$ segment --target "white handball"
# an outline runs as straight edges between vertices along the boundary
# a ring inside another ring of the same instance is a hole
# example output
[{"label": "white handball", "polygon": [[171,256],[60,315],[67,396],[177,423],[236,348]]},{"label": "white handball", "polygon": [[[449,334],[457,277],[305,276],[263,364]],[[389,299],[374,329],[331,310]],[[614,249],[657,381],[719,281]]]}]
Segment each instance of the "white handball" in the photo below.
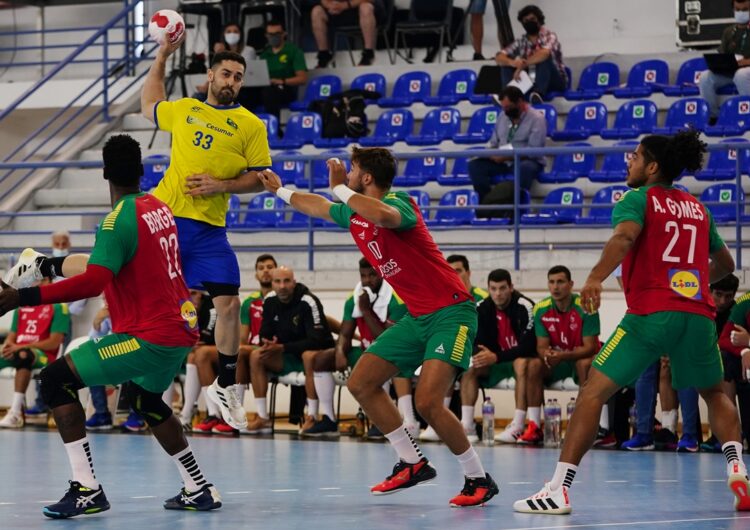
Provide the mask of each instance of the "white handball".
[{"label": "white handball", "polygon": [[161,45],[168,43],[172,44],[176,42],[181,38],[185,31],[185,25],[184,20],[180,14],[172,10],[164,9],[154,13],[150,20],[149,27],[149,34],[154,41]]}]

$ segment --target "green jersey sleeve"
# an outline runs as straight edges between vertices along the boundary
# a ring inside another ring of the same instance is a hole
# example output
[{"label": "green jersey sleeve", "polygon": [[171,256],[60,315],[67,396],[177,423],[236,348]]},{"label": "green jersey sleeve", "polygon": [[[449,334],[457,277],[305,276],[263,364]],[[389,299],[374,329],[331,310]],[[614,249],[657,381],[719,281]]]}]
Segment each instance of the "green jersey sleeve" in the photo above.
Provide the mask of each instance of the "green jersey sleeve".
[{"label": "green jersey sleeve", "polygon": [[533,315],[535,335],[538,337],[549,337],[548,332],[541,319],[542,315],[546,312],[546,308],[542,308],[537,304],[533,310]]},{"label": "green jersey sleeve", "polygon": [[750,313],[750,293],[747,293],[739,298],[730,313],[729,321],[744,327],[746,324],[746,318],[749,311]]},{"label": "green jersey sleeve", "polygon": [[243,302],[241,306],[240,318],[241,324],[246,326],[250,325],[250,305],[252,304],[253,298],[249,295]]},{"label": "green jersey sleeve", "polygon": [[344,311],[342,321],[349,321],[353,320],[354,298],[353,294],[347,298],[344,307]]},{"label": "green jersey sleeve", "polygon": [[350,224],[350,218],[355,212],[344,203],[333,203],[329,210],[329,214],[333,220],[336,224],[343,228],[349,228]]},{"label": "green jersey sleeve", "polygon": [[117,204],[112,212],[106,216],[100,224],[96,235],[96,239],[88,263],[105,267],[117,275],[122,267],[131,260],[137,250],[138,240],[138,229],[134,199],[126,197]]},{"label": "green jersey sleeve", "polygon": [[637,223],[642,226],[645,222],[646,202],[647,199],[644,187],[636,190],[630,190],[622,196],[613,209],[612,218],[612,226],[614,227],[623,222],[628,221],[632,221]]},{"label": "green jersey sleeve", "polygon": [[401,215],[401,223],[396,230],[405,230],[413,228],[417,223],[417,215],[407,193],[403,192],[391,192],[384,197],[383,202],[397,209]]},{"label": "green jersey sleeve", "polygon": [[709,217],[709,253],[712,254],[722,249],[725,245],[725,243],[719,234],[713,217],[707,207],[705,210]]},{"label": "green jersey sleeve", "polygon": [[50,333],[61,333],[66,334],[70,332],[71,320],[68,305],[64,303],[54,304],[54,312],[53,319],[51,324]]},{"label": "green jersey sleeve", "polygon": [[12,320],[10,331],[17,333],[18,329],[18,311],[17,309],[13,311]]},{"label": "green jersey sleeve", "polygon": [[391,298],[388,308],[388,313],[387,317],[389,321],[396,322],[398,321],[408,313],[406,306],[403,301],[394,294]]}]

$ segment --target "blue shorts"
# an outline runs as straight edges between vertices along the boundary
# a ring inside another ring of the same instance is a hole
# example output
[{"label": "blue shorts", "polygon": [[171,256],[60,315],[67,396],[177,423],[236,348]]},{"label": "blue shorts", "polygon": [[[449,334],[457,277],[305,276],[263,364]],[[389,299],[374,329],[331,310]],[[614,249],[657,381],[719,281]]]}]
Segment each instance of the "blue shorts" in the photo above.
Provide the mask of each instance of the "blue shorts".
[{"label": "blue shorts", "polygon": [[486,9],[487,0],[470,0],[469,7],[469,14],[484,14]]},{"label": "blue shorts", "polygon": [[203,282],[219,283],[240,286],[240,274],[237,258],[229,243],[226,228],[187,218],[175,217],[178,233],[178,238],[182,261],[183,276],[189,288],[198,289],[204,289]]}]

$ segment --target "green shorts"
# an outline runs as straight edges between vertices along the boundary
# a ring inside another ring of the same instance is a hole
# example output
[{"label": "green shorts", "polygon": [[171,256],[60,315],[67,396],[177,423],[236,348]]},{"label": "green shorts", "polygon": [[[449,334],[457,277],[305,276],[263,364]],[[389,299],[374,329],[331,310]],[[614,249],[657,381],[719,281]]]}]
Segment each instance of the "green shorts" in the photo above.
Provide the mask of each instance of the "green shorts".
[{"label": "green shorts", "polygon": [[723,366],[717,343],[715,324],[709,317],[685,312],[663,311],[644,316],[627,314],[594,360],[593,366],[621,386],[629,385],[649,366],[665,355],[669,358],[674,389],[711,387],[720,382],[723,376]]},{"label": "green shorts", "polygon": [[88,340],[69,354],[79,375],[86,386],[116,385],[131,381],[150,392],[161,393],[168,388],[191,349],[190,347],[171,347],[159,346],[126,334],[113,334],[94,340]]},{"label": "green shorts", "polygon": [[[44,368],[48,363],[48,359],[45,353],[41,350],[34,348],[30,348],[34,354],[35,358],[34,363],[31,370]],[[9,368],[15,367],[16,363],[12,360],[7,360],[0,357],[0,369]]]},{"label": "green shorts", "polygon": [[413,377],[415,370],[427,359],[438,359],[455,366],[461,371],[468,369],[477,328],[477,314],[473,300],[462,303],[446,307],[432,313],[416,317],[406,314],[393,326],[386,329],[370,346],[366,351],[387,360],[398,367],[400,377]]},{"label": "green shorts", "polygon": [[493,388],[498,385],[500,381],[510,378],[515,378],[515,375],[512,361],[508,361],[504,362],[500,362],[490,366],[487,376],[478,377],[479,385],[483,388]]},{"label": "green shorts", "polygon": [[297,355],[289,353],[283,353],[283,364],[281,372],[270,372],[278,376],[284,376],[296,372],[304,372],[304,366],[301,357]]},{"label": "green shorts", "polygon": [[361,357],[364,352],[361,347],[352,347],[349,352],[347,358],[349,367],[353,368]]},{"label": "green shorts", "polygon": [[550,373],[544,380],[544,385],[549,386],[559,381],[562,381],[568,378],[573,378],[577,385],[579,383],[575,364],[575,361],[562,361],[555,366]]}]

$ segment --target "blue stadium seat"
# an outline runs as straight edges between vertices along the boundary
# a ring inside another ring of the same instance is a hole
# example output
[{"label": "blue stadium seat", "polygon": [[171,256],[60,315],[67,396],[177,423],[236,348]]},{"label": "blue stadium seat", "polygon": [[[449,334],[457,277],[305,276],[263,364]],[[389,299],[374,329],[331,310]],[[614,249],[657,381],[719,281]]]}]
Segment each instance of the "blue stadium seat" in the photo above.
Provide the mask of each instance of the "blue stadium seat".
[{"label": "blue stadium seat", "polygon": [[[716,222],[731,222],[736,220],[736,205],[735,205],[737,190],[736,185],[732,183],[723,183],[709,186],[701,194],[700,198],[701,202],[717,202],[721,204],[710,205],[706,205]],[[740,200],[744,206],[745,198],[744,191],[740,188],[739,193]]]},{"label": "blue stadium seat", "polygon": [[[381,97],[385,95],[386,89],[386,81],[384,75],[377,73],[370,73],[357,76],[352,82],[350,87],[354,90],[359,89],[379,93]],[[367,104],[370,100],[365,99]]]},{"label": "blue stadium seat", "polygon": [[274,138],[269,138],[269,144],[272,149],[298,149],[307,144],[312,144],[314,140],[321,137],[322,127],[322,119],[319,113],[307,112],[299,112],[291,115],[286,126],[286,130],[282,139]]},{"label": "blue stadium seat", "polygon": [[[477,217],[470,223],[474,226],[489,226],[489,227],[501,225],[508,225],[512,223],[512,211],[508,217],[495,217],[491,218]],[[521,188],[519,195],[519,206],[529,205],[531,201],[531,197],[529,191]],[[521,214],[528,211],[528,209],[522,208],[519,210]]]},{"label": "blue stadium seat", "polygon": [[717,181],[720,180],[734,180],[736,177],[736,169],[737,157],[740,156],[740,169],[743,174],[748,174],[750,169],[750,143],[747,139],[741,138],[729,138],[721,141],[720,143],[738,142],[748,143],[748,149],[743,149],[739,151],[733,149],[718,151],[711,151],[709,157],[708,162],[705,168],[695,174],[695,178],[699,180]]},{"label": "blue stadium seat", "polygon": [[641,99],[626,102],[618,109],[613,128],[609,129],[603,129],[600,134],[603,139],[629,139],[636,138],[642,134],[651,133],[656,125],[657,113],[657,108],[654,102],[646,99]]},{"label": "blue stadium seat", "polygon": [[[582,153],[574,153],[570,154],[561,154],[555,156],[552,168],[549,172],[541,172],[537,180],[541,183],[568,183],[573,182],[581,177],[587,177],[595,167],[596,159],[596,155],[591,153],[586,154]],[[575,142],[566,145],[566,147],[572,147],[576,146],[585,147],[591,147],[591,144],[584,142]]]},{"label": "blue stadium seat", "polygon": [[609,62],[599,62],[588,66],[582,71],[577,90],[566,90],[564,97],[569,100],[580,100],[599,99],[608,89],[619,86],[620,78],[619,68],[616,64]]},{"label": "blue stadium seat", "polygon": [[[168,155],[151,155],[143,158],[144,166],[144,173],[141,179],[141,190],[148,191],[157,186],[169,166],[170,158]],[[153,164],[148,164],[145,162],[153,162]]]},{"label": "blue stadium seat", "polygon": [[566,86],[564,91],[551,91],[547,92],[544,96],[544,101],[550,101],[557,97],[564,97],[565,93],[571,90],[572,82],[572,70],[568,66],[564,66],[564,69],[567,75]]},{"label": "blue stadium seat", "polygon": [[396,176],[393,183],[394,186],[411,187],[415,187],[422,186],[429,181],[437,181],[437,178],[445,174],[446,162],[445,157],[437,157],[433,155],[440,152],[438,149],[427,149],[423,152],[430,153],[423,158],[416,158],[408,159],[405,166],[403,175]]},{"label": "blue stadium seat", "polygon": [[454,108],[448,107],[434,109],[428,112],[424,119],[420,130],[418,134],[408,135],[405,140],[408,145],[438,145],[444,140],[450,139],[460,130],[461,118],[459,111]]},{"label": "blue stadium seat", "polygon": [[521,224],[543,225],[567,223],[573,223],[581,214],[582,208],[554,208],[555,205],[583,205],[583,192],[579,188],[573,187],[563,187],[552,190],[545,198],[544,203],[545,207],[540,208],[539,213],[526,213],[521,216]]},{"label": "blue stadium seat", "polygon": [[474,86],[477,78],[475,71],[468,69],[461,69],[446,73],[441,80],[439,85],[437,94],[434,96],[427,96],[423,99],[425,104],[431,106],[448,106],[457,104],[460,100],[468,100],[473,93]]},{"label": "blue stadium seat", "polygon": [[[294,209],[289,220],[283,219],[276,225],[280,228],[297,229],[307,229],[309,226],[309,216]],[[333,227],[337,226],[335,223],[329,222],[319,218],[313,218],[313,226],[318,227]],[[334,200],[331,194],[324,192],[315,192],[318,194],[333,202]],[[282,202],[282,207],[286,207],[286,204]]]},{"label": "blue stadium seat", "polygon": [[430,211],[424,209],[430,206],[430,197],[428,192],[421,190],[412,189],[407,192],[414,200],[418,206],[425,222],[429,219],[430,215]]},{"label": "blue stadium seat", "polygon": [[668,110],[664,127],[654,127],[654,134],[672,135],[681,130],[689,127],[701,131],[708,125],[709,113],[708,103],[703,99],[699,97],[681,99],[673,102]]},{"label": "blue stadium seat", "polygon": [[239,220],[240,214],[239,210],[241,206],[239,197],[233,194],[229,196],[228,205],[228,210],[225,217],[226,225],[227,228],[233,228],[239,226]]},{"label": "blue stadium seat", "polygon": [[467,132],[454,135],[453,140],[456,144],[466,144],[485,143],[489,140],[496,125],[499,111],[498,107],[483,107],[474,111],[470,119]]},{"label": "blue stadium seat", "polygon": [[382,107],[407,107],[416,102],[423,102],[425,97],[431,95],[431,76],[426,72],[420,71],[404,73],[396,80],[391,97],[385,97],[378,100],[378,105]]},{"label": "blue stadium seat", "polygon": [[532,108],[540,112],[545,118],[547,126],[547,136],[550,136],[553,132],[557,130],[557,116],[558,116],[556,108],[553,105],[545,103],[538,103],[533,105],[532,104]]},{"label": "blue stadium seat", "polygon": [[737,96],[726,100],[720,107],[718,119],[714,126],[707,125],[704,129],[704,133],[708,136],[721,136],[740,135],[750,129],[750,96]]},{"label": "blue stadium seat", "polygon": [[660,86],[660,90],[667,96],[675,97],[694,96],[699,95],[698,83],[701,72],[707,70],[707,66],[704,57],[697,57],[685,61],[679,68],[675,85],[666,85]]},{"label": "blue stadium seat", "polygon": [[391,146],[397,141],[403,141],[412,132],[414,119],[411,111],[404,109],[391,109],[380,115],[376,124],[372,136],[361,137],[358,141],[362,146]]},{"label": "blue stadium seat", "polygon": [[342,83],[340,78],[335,75],[323,75],[309,80],[306,86],[304,96],[301,101],[292,102],[289,107],[292,111],[302,111],[307,110],[311,102],[318,100],[322,100],[326,99],[332,95],[342,91]]},{"label": "blue stadium seat", "polygon": [[[346,158],[348,154],[347,150],[336,149],[331,150],[318,153],[321,155],[326,155],[326,158],[312,161],[310,170],[314,189],[323,188],[327,188],[329,184],[329,173],[326,162],[328,158],[335,157],[340,158],[345,165],[348,173],[351,166],[348,158]],[[310,181],[308,177],[304,175],[302,177],[295,180],[295,186],[300,189],[309,189]]]},{"label": "blue stadium seat", "polygon": [[627,175],[627,164],[633,152],[639,143],[636,141],[623,141],[613,144],[616,146],[629,146],[633,148],[623,153],[610,153],[605,155],[602,164],[601,169],[589,172],[589,179],[593,182],[624,182]]},{"label": "blue stadium seat", "polygon": [[687,187],[683,185],[679,184],[673,183],[673,187],[682,191],[687,192],[685,193],[690,193]]},{"label": "blue stadium seat", "polygon": [[[454,161],[451,173],[437,176],[437,182],[443,186],[458,186],[471,185],[472,183],[468,173],[468,165],[469,157],[457,157]],[[476,146],[468,148],[470,150],[483,150],[484,146]]]},{"label": "blue stadium seat", "polygon": [[477,193],[470,189],[462,189],[447,191],[441,198],[439,202],[439,206],[456,206],[456,208],[445,209],[436,211],[435,218],[427,224],[433,225],[452,226],[469,225],[475,218],[475,210],[470,206],[476,206],[479,202]]},{"label": "blue stadium seat", "polygon": [[278,139],[279,125],[278,119],[275,115],[263,113],[259,113],[255,115],[264,123],[266,128],[269,141],[272,139]]},{"label": "blue stadium seat", "polygon": [[605,187],[596,192],[592,200],[592,205],[590,210],[588,216],[582,216],[576,219],[576,224],[608,224],[611,222],[612,206],[619,201],[622,196],[630,189],[626,186],[622,185],[614,185]]},{"label": "blue stadium seat", "polygon": [[551,138],[556,141],[567,141],[584,140],[593,134],[599,134],[601,130],[607,127],[607,109],[605,105],[599,102],[585,102],[577,104],[571,108],[567,116],[565,124],[562,130],[548,133]]},{"label": "blue stadium seat", "polygon": [[669,68],[667,63],[660,59],[651,59],[636,63],[629,72],[627,82],[625,87],[616,87],[611,90],[612,94],[617,98],[648,97],[655,90],[659,90],[661,85],[669,83]]},{"label": "blue stadium seat", "polygon": [[348,146],[350,143],[359,141],[358,139],[346,136],[342,137],[327,138],[321,137],[313,140],[313,144],[316,148],[323,149],[339,148]]},{"label": "blue stadium seat", "polygon": [[277,208],[282,210],[286,205],[284,202],[271,193],[264,192],[255,196],[248,205],[247,210],[259,209],[264,211],[247,212],[244,219],[243,226],[246,228],[253,228],[276,227],[279,222],[283,219],[283,212],[279,211],[272,211]]},{"label": "blue stadium seat", "polygon": [[[281,178],[283,185],[294,184],[299,179],[303,179],[305,171],[305,161],[276,161],[274,156],[274,160],[272,164],[272,170]],[[298,155],[301,153],[297,151],[286,151],[279,154],[281,155]]]}]

